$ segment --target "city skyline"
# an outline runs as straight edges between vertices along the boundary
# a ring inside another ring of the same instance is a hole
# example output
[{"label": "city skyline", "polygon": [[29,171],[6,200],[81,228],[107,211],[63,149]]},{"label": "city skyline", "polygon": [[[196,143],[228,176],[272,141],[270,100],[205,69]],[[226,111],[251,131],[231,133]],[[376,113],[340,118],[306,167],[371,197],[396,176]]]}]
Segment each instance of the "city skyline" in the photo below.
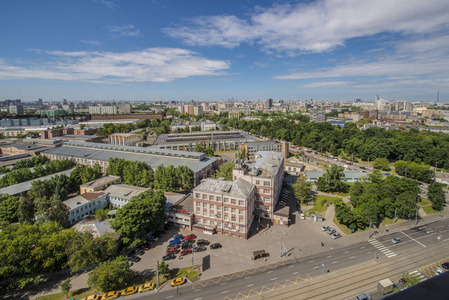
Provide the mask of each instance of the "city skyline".
[{"label": "city skyline", "polygon": [[449,3],[441,0],[417,1],[392,1],[380,0],[367,2],[353,1],[251,1],[211,2],[155,1],[88,0],[76,2],[47,1],[43,2],[6,0],[0,3],[0,12],[3,22],[0,32],[3,43],[0,53],[0,98],[34,101],[40,98],[47,100],[137,100],[218,101],[232,98],[253,101],[269,99],[334,101],[347,100],[374,101],[376,94],[387,100],[436,101],[438,90],[440,102],[448,101],[449,39]]}]

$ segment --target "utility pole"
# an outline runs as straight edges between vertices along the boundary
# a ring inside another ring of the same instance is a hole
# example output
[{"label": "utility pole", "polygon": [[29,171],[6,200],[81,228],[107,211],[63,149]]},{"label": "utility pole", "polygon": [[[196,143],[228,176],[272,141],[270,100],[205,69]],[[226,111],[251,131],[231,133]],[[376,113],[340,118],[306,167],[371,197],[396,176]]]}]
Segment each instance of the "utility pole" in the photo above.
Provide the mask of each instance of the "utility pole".
[{"label": "utility pole", "polygon": [[417,208],[415,216],[415,225],[417,225],[418,221],[417,216],[418,218],[419,206],[419,198],[418,196],[417,203]]},{"label": "utility pole", "polygon": [[374,253],[374,262],[376,262],[377,258],[375,250]]},{"label": "utility pole", "polygon": [[394,222],[396,222],[397,210],[397,206],[395,209]]},{"label": "utility pole", "polygon": [[159,263],[157,258],[156,260],[157,264],[156,266],[157,276],[157,289],[159,286],[159,269],[158,271],[159,267]]},{"label": "utility pole", "polygon": [[281,236],[280,250],[280,257],[282,257],[283,248],[282,245],[282,238]]},{"label": "utility pole", "polygon": [[369,231],[369,239],[371,236],[371,227],[372,221],[371,223],[371,219],[370,217]]}]

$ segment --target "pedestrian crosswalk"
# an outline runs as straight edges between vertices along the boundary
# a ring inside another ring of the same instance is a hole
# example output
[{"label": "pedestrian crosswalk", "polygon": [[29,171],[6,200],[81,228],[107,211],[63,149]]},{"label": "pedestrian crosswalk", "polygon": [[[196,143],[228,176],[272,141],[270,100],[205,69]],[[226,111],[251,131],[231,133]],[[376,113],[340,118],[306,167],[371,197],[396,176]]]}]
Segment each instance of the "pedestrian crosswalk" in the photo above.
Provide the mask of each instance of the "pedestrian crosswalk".
[{"label": "pedestrian crosswalk", "polygon": [[418,277],[420,282],[425,280],[427,279],[422,273],[417,270],[413,270],[415,271],[409,272],[410,277],[411,276],[415,276]]},{"label": "pedestrian crosswalk", "polygon": [[371,244],[378,250],[389,258],[396,256],[398,254],[396,254],[385,246],[375,239],[372,239],[368,241]]}]

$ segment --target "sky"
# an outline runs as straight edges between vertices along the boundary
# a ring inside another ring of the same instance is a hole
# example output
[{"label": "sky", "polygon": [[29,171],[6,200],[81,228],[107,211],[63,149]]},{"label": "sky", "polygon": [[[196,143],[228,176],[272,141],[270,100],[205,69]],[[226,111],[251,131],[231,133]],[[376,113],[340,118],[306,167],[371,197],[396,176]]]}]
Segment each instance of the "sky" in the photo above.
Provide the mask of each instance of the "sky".
[{"label": "sky", "polygon": [[377,95],[387,100],[436,101],[438,91],[440,102],[449,101],[449,0],[328,0],[306,1],[230,0],[226,1],[206,0],[2,0],[0,8],[0,100],[11,99],[55,101],[62,100],[140,100],[217,101],[231,99],[255,101],[271,98],[275,100],[321,100],[330,101],[353,100],[373,101]]}]

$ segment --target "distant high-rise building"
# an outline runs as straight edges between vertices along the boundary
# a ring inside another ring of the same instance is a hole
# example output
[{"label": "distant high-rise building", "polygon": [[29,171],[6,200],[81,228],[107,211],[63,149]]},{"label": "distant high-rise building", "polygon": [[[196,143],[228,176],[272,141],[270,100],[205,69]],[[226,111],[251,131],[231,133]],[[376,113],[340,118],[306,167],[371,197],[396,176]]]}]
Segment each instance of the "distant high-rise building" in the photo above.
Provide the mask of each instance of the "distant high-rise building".
[{"label": "distant high-rise building", "polygon": [[311,109],[310,112],[310,122],[316,123],[320,123],[325,122],[325,111],[322,109]]},{"label": "distant high-rise building", "polygon": [[20,115],[24,113],[23,105],[10,105],[9,108],[9,113],[12,114],[18,114]]},{"label": "distant high-rise building", "polygon": [[265,107],[267,108],[271,108],[273,105],[273,100],[274,99],[270,98],[266,100],[265,103]]}]

